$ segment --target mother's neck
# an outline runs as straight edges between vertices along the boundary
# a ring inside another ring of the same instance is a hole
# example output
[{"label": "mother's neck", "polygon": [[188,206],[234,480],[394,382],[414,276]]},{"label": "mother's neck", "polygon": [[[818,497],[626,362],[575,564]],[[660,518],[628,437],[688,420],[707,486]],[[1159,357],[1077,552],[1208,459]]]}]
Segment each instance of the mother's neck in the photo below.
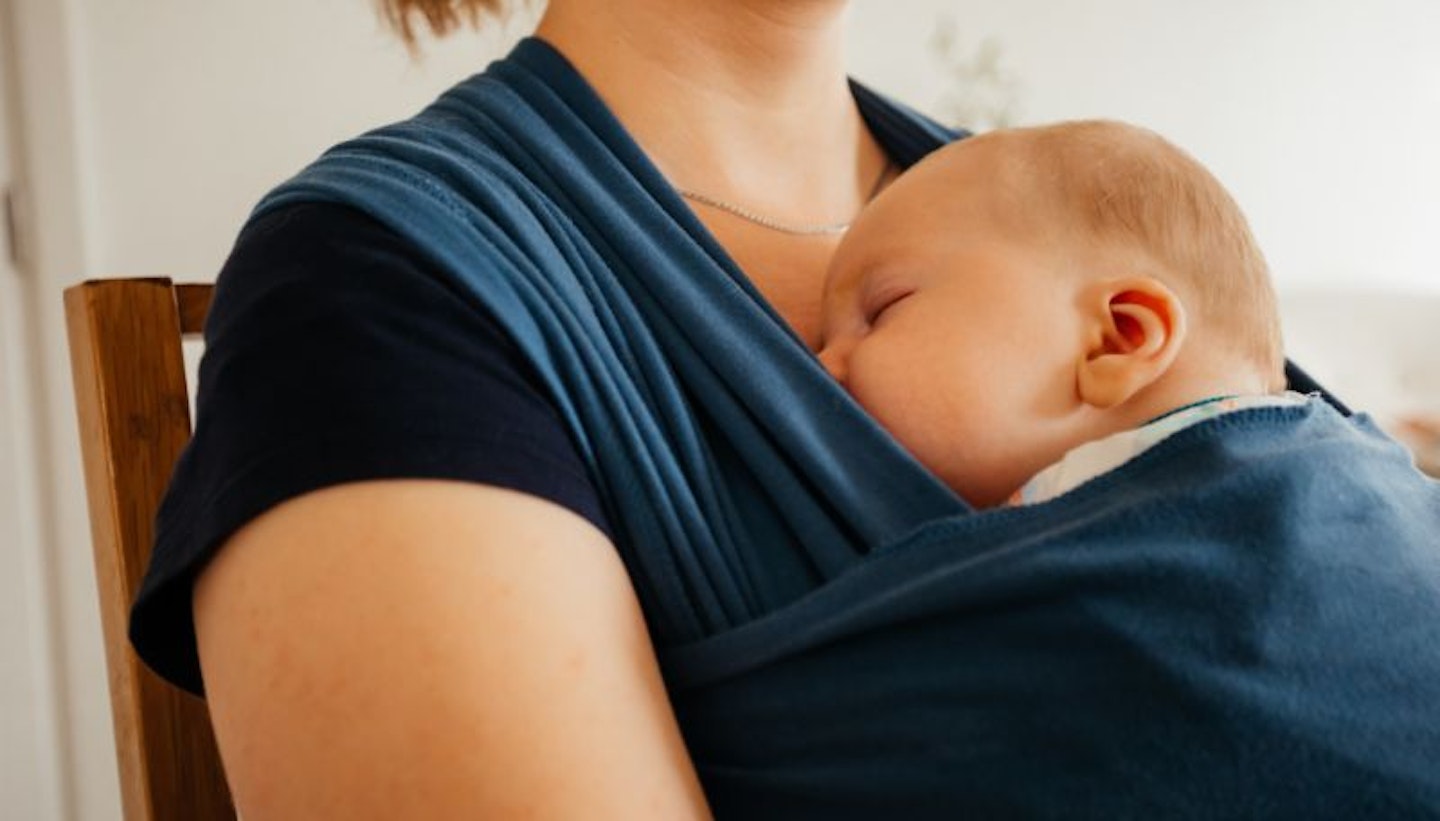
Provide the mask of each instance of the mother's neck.
[{"label": "mother's neck", "polygon": [[846,83],[843,48],[845,0],[551,0],[537,32],[571,60],[660,167],[678,185],[723,197],[737,197],[753,207],[782,213],[804,205],[837,207],[846,214],[866,136]]}]

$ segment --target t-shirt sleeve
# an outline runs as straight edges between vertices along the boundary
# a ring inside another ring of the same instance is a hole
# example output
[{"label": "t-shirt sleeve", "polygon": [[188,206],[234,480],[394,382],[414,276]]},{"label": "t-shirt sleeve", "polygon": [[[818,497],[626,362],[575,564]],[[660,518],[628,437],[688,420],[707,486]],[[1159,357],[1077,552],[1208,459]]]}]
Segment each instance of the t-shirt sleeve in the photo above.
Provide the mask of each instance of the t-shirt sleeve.
[{"label": "t-shirt sleeve", "polygon": [[487,310],[436,274],[429,262],[398,235],[355,209],[329,204],[299,204],[267,214],[244,229],[216,284],[200,367],[194,436],[178,462],[156,518],[156,540],[149,568],[131,613],[130,638],[142,658],[161,675],[192,692],[202,692],[191,611],[191,585],[198,572],[232,532],[270,507],[312,490],[353,481],[404,477],[462,480],[514,489],[556,502],[608,531],[597,492],[576,445],[539,377]]}]

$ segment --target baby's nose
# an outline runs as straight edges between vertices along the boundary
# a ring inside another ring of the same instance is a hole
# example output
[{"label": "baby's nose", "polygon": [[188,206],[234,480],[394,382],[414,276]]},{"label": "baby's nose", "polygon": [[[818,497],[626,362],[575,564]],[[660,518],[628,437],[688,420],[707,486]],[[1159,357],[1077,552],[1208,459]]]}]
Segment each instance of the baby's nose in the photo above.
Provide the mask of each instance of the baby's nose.
[{"label": "baby's nose", "polygon": [[846,378],[845,359],[841,346],[834,344],[826,344],[817,355],[820,363],[832,377],[843,385]]}]

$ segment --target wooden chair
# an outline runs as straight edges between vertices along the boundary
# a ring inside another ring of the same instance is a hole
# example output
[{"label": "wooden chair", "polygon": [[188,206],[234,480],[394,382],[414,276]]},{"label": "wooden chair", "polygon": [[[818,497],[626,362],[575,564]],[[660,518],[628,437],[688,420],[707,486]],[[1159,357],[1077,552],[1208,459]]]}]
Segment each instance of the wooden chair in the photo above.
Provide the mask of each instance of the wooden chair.
[{"label": "wooden chair", "polygon": [[91,280],[66,289],[64,296],[108,670],[125,818],[131,821],[235,819],[235,814],[204,702],[162,681],[140,661],[127,640],[128,611],[151,551],[155,514],[173,466],[192,432],[181,338],[199,333],[210,302],[212,285],[174,285],[169,279]]}]

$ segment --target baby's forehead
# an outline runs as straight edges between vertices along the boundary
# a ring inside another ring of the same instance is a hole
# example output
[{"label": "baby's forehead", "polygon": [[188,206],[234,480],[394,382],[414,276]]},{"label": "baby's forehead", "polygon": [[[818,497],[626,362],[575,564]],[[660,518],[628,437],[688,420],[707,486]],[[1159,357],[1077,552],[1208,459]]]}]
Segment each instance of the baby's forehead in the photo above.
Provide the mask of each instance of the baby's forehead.
[{"label": "baby's forehead", "polygon": [[888,262],[967,235],[1028,234],[1018,229],[1035,222],[1035,215],[1043,210],[1034,199],[1021,193],[1031,186],[1021,179],[1021,164],[1014,155],[1011,135],[991,133],[980,137],[969,137],[940,147],[906,170],[871,203],[864,208],[838,246],[827,276],[826,291],[843,295],[857,290],[869,276]]}]

